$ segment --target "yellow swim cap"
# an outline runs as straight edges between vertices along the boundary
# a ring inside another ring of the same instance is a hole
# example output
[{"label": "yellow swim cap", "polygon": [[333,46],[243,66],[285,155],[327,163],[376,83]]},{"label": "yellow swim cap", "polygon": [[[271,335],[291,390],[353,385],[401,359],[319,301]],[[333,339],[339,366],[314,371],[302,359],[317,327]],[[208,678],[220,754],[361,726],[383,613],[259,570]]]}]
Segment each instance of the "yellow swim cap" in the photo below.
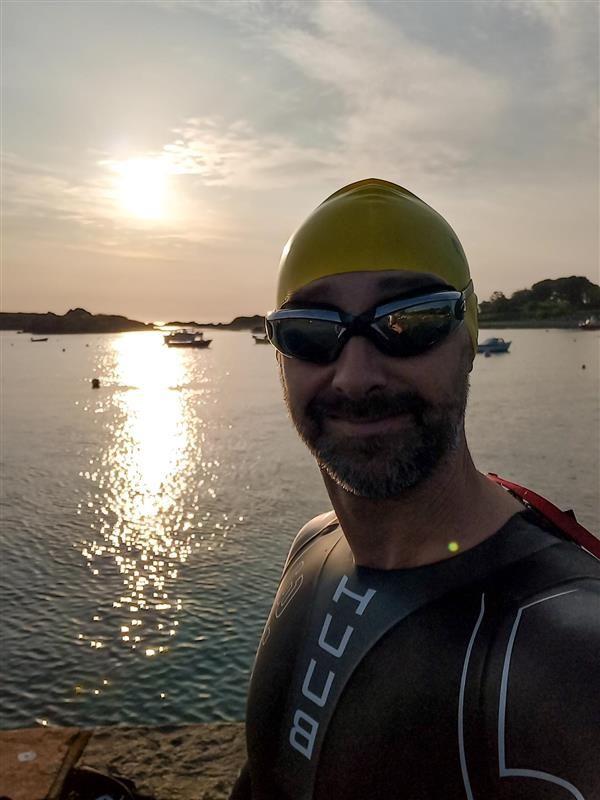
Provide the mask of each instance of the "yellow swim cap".
[{"label": "yellow swim cap", "polygon": [[[291,237],[283,250],[278,277],[277,300],[278,308],[296,290],[322,277],[350,272],[394,270],[434,273],[456,289],[465,290],[470,280],[470,271],[464,251],[454,231],[438,213],[411,192],[393,183],[378,179],[366,179],[341,188],[325,200],[317,208]],[[472,293],[467,302],[466,323],[475,351],[477,346],[477,297]]]}]

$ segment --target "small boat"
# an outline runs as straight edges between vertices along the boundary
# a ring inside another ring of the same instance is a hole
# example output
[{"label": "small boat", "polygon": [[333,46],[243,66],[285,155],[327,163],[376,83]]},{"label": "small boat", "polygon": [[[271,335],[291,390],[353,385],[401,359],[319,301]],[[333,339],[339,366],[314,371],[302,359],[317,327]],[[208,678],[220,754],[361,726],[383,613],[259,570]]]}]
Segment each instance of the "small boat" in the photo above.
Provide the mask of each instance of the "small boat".
[{"label": "small boat", "polygon": [[258,335],[252,334],[255,344],[270,344],[269,340],[266,334],[260,335]]},{"label": "small boat", "polygon": [[489,338],[482,343],[478,344],[478,353],[504,353],[508,352],[511,342],[511,341],[506,342],[503,338]]},{"label": "small boat", "polygon": [[600,330],[600,318],[593,316],[578,324],[578,328],[582,330]]},{"label": "small boat", "polygon": [[35,343],[38,342],[44,342],[48,341],[48,337],[42,338],[36,338],[32,337],[31,336],[30,341]]},{"label": "small boat", "polygon": [[164,342],[170,347],[180,347],[207,348],[213,340],[205,339],[202,332],[192,331],[185,329],[180,329],[164,336]]}]

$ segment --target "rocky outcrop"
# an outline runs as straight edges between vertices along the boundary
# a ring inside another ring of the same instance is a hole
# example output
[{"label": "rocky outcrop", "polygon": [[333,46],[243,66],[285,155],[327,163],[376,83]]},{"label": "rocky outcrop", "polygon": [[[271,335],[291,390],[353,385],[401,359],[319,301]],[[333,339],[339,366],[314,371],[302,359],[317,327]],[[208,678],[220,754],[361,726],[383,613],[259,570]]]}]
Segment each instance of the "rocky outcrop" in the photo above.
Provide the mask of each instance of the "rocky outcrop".
[{"label": "rocky outcrop", "polygon": [[129,319],[123,316],[99,314],[94,315],[82,308],[70,309],[65,315],[59,315],[49,312],[44,314],[0,312],[0,330],[18,330],[37,335],[81,333],[114,333],[143,330],[154,330],[153,325]]},{"label": "rocky outcrop", "polygon": [[210,723],[212,724],[160,727],[108,727],[82,731],[71,728],[39,728],[0,732],[1,769],[0,774],[0,795],[11,800],[57,800],[72,767],[89,766],[108,774],[133,780],[139,793],[160,800],[226,800],[245,760],[244,723]]},{"label": "rocky outcrop", "polygon": [[227,330],[234,330],[238,331],[247,330],[253,330],[264,331],[264,317],[260,315],[255,315],[251,316],[240,316],[235,318],[229,323],[210,323],[188,322],[172,321],[165,324],[170,327],[192,328],[194,327]]}]

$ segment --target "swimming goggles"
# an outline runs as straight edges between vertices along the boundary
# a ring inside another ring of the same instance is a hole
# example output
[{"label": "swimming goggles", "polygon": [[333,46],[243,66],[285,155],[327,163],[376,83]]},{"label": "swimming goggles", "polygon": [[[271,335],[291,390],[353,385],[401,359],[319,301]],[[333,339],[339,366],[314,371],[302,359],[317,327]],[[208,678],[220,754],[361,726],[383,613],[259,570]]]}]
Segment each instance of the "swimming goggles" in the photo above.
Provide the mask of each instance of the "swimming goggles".
[{"label": "swimming goggles", "polygon": [[277,350],[286,356],[320,364],[330,364],[338,358],[344,346],[352,336],[362,336],[370,341],[384,354],[396,357],[407,357],[419,355],[442,341],[462,324],[465,315],[467,299],[473,292],[472,281],[462,291],[441,288],[430,293],[396,299],[377,306],[359,315],[323,308],[286,308],[270,312],[265,321],[267,337]]}]

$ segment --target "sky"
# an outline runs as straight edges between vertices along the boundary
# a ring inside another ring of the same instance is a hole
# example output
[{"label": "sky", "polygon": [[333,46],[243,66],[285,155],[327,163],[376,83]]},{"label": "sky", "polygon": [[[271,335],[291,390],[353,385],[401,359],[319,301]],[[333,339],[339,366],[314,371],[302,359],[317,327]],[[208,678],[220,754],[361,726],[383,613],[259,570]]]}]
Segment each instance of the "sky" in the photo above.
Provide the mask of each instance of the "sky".
[{"label": "sky", "polygon": [[508,294],[542,279],[577,274],[599,282],[598,57],[598,6],[595,0],[482,0],[369,2],[365,0],[115,1],[4,0],[2,7],[2,310],[58,313],[79,305],[94,313],[115,313],[146,321],[171,320],[223,321],[272,309],[279,254],[291,234],[320,202],[342,185],[367,177],[385,178],[405,186],[439,211],[455,229],[467,254],[480,300],[499,290]]}]

